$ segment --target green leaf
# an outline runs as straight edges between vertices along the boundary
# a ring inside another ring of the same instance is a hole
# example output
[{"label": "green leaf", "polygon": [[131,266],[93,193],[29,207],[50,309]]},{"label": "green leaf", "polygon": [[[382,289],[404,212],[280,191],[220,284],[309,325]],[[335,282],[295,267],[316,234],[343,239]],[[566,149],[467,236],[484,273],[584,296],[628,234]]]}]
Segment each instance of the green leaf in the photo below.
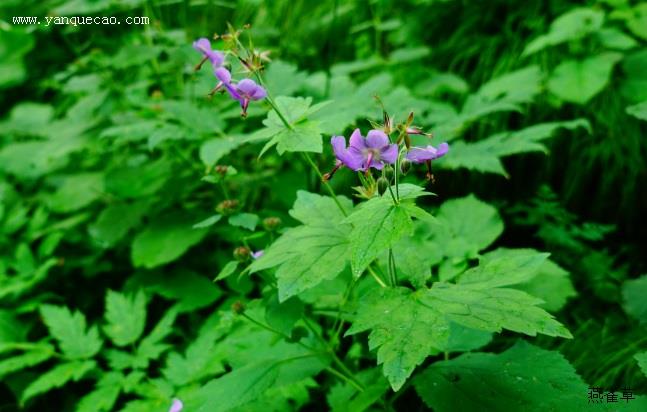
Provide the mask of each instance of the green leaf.
[{"label": "green leaf", "polygon": [[76,412],[108,412],[113,410],[113,407],[121,391],[121,388],[123,377],[120,373],[112,372],[106,374],[98,381],[94,390],[81,398],[76,408]]},{"label": "green leaf", "polygon": [[372,290],[360,300],[358,311],[351,327],[345,334],[350,335],[370,329],[369,346],[370,350],[377,349],[378,364],[383,364],[384,373],[394,390],[399,390],[413,371],[427,356],[451,349],[450,342],[450,322],[486,332],[500,332],[503,328],[533,336],[540,332],[550,336],[572,337],[568,331],[549,314],[535,305],[542,302],[518,290],[489,287],[488,281],[463,285],[437,283],[430,289],[423,289],[413,292],[403,287]]},{"label": "green leaf", "polygon": [[488,354],[484,353],[466,354],[452,360],[436,362],[414,379],[415,389],[427,406],[438,412],[479,410],[498,411],[522,410],[528,411],[571,410],[586,410],[588,387],[564,357],[557,352],[541,349],[519,340],[515,346],[500,354]]},{"label": "green leaf", "polygon": [[88,230],[91,237],[103,247],[109,247],[114,245],[126,235],[131,229],[140,224],[141,220],[149,208],[149,204],[145,202],[138,202],[134,203],[118,203],[110,205],[101,212],[95,222],[89,226]]},{"label": "green leaf", "polygon": [[40,344],[19,355],[15,355],[1,361],[0,362],[0,378],[20,370],[37,365],[53,357],[56,353],[52,346],[45,344]]},{"label": "green leaf", "polygon": [[640,103],[626,108],[626,112],[631,115],[643,120],[647,121],[647,101],[644,101]]},{"label": "green leaf", "polygon": [[376,258],[385,250],[394,245],[399,239],[413,231],[413,224],[410,213],[402,204],[394,205],[391,198],[383,196],[371,199],[363,204],[344,220],[353,226],[349,237],[351,254],[351,264],[353,275],[358,278],[370,264]]},{"label": "green leaf", "polygon": [[374,404],[386,393],[389,387],[388,383],[380,373],[378,368],[366,370],[360,372],[355,375],[359,382],[363,384],[365,388],[364,391],[360,392],[350,384],[340,382],[334,385],[327,396],[327,400],[332,412],[360,412],[368,410]]},{"label": "green leaf", "polygon": [[636,359],[639,366],[645,376],[647,376],[647,351],[639,353],[638,353],[633,357]]},{"label": "green leaf", "polygon": [[497,77],[489,81],[478,90],[477,95],[487,101],[503,101],[513,103],[526,103],[532,101],[534,97],[541,92],[542,73],[539,66],[533,65]]},{"label": "green leaf", "polygon": [[164,339],[173,332],[173,325],[178,314],[177,310],[172,308],[168,310],[152,330],[149,335],[142,339],[137,350],[137,354],[138,358],[153,359],[157,359],[159,355],[166,349],[166,346],[161,344]]},{"label": "green leaf", "polygon": [[388,379],[394,391],[399,390],[418,364],[423,362],[428,355],[440,352],[442,347],[446,346],[449,335],[449,325],[442,314],[434,309],[421,304],[413,293],[405,288],[382,288],[370,292],[361,299],[358,311],[352,325],[345,335],[352,335],[370,329],[369,342],[369,349],[373,350],[377,348],[377,358],[378,364],[383,364],[383,372]]},{"label": "green leaf", "polygon": [[228,154],[233,150],[245,143],[240,136],[226,136],[223,137],[206,141],[201,145],[199,156],[202,161],[206,166],[211,167],[217,164],[219,160]]},{"label": "green leaf", "polygon": [[93,357],[100,350],[102,343],[96,326],[89,328],[86,332],[86,317],[80,312],[71,313],[66,307],[59,307],[51,305],[42,305],[40,309],[40,313],[50,333],[59,343],[59,345],[65,356],[70,359],[81,359]]},{"label": "green leaf", "polygon": [[185,402],[186,409],[197,412],[227,411],[245,404],[260,397],[271,388],[278,388],[312,375],[321,370],[323,366],[315,357],[297,357],[277,360],[268,360],[249,364],[245,367],[239,368],[208,383],[200,389],[196,395]]},{"label": "green leaf", "polygon": [[233,215],[229,217],[228,221],[230,225],[244,228],[251,231],[254,231],[259,221],[259,217],[255,214],[247,213],[238,213],[240,214]]},{"label": "green leaf", "polygon": [[127,296],[109,289],[106,296],[106,309],[105,316],[107,323],[104,327],[104,331],[111,339],[116,346],[125,346],[134,343],[141,335],[144,329],[146,321],[146,298],[143,292],[139,291],[136,295]]},{"label": "green leaf", "polygon": [[[171,164],[163,158],[152,162],[124,166],[109,170],[105,176],[105,187],[108,192],[122,198],[135,198],[149,196],[155,193],[163,187],[171,173]],[[137,161],[142,162],[138,158]]]},{"label": "green leaf", "polygon": [[219,332],[217,329],[209,328],[203,330],[200,334],[189,346],[186,351],[184,356],[174,352],[169,355],[166,360],[166,365],[163,371],[164,376],[172,383],[177,386],[182,386],[194,382],[198,382],[205,378],[221,373],[225,370],[222,362],[221,356],[216,349],[216,342]]},{"label": "green leaf", "polygon": [[494,251],[484,255],[479,265],[463,273],[459,279],[459,283],[463,285],[477,284],[492,288],[513,285],[525,282],[535,277],[540,267],[544,265],[549,255],[548,253],[540,253],[534,250],[528,249],[498,249]]},{"label": "green leaf", "polygon": [[275,145],[279,154],[286,152],[312,152],[321,153],[323,149],[321,132],[319,126],[319,122],[308,120],[305,118],[324,107],[327,103],[319,104],[311,107],[311,98],[293,97],[279,96],[275,101],[277,106],[285,117],[291,127],[287,127],[275,110],[271,111],[263,122],[267,129],[267,133],[271,138],[262,150],[260,156],[270,148]]},{"label": "green leaf", "polygon": [[548,89],[556,96],[565,101],[582,105],[586,103],[605,88],[609,81],[610,76],[614,66],[622,59],[622,54],[611,52],[607,52],[582,60],[568,60],[558,65],[548,80]]},{"label": "green leaf", "polygon": [[[289,229],[266,250],[263,256],[252,263],[247,270],[254,272],[278,266],[276,276],[278,281],[279,299],[282,302],[299,293],[315,286],[322,281],[336,277],[346,266],[348,258],[348,235],[351,227],[341,223],[344,217],[331,198],[305,192],[299,191],[293,208],[289,213],[297,219],[301,219],[304,225]],[[340,197],[340,201],[347,211],[351,211],[351,201]]]},{"label": "green leaf", "polygon": [[211,304],[218,299],[222,295],[222,291],[206,277],[192,272],[180,272],[176,274],[167,276],[161,283],[157,278],[147,280],[153,282],[147,289],[157,293],[168,299],[177,300],[176,309],[180,311],[191,311],[205,307]]},{"label": "green leaf", "polygon": [[631,280],[625,281],[622,287],[623,309],[624,307],[625,312],[642,323],[647,323],[647,299],[644,298],[647,296],[647,275],[642,275],[640,278]]},{"label": "green leaf", "polygon": [[555,312],[563,308],[568,299],[577,295],[574,287],[568,272],[555,263],[550,260],[546,260],[541,266],[534,277],[525,282],[515,285],[515,288],[522,290],[533,296],[540,298],[545,302],[538,306],[551,312]]},{"label": "green leaf", "polygon": [[632,37],[627,35],[621,31],[615,28],[604,28],[599,30],[597,34],[601,42],[606,48],[618,50],[627,50],[638,46],[638,42]]},{"label": "green leaf", "polygon": [[137,267],[151,268],[165,264],[174,261],[182,255],[192,246],[200,242],[207,233],[207,229],[193,229],[189,220],[175,217],[167,217],[151,222],[149,226],[137,235],[134,240],[132,246],[132,255],[133,264]]},{"label": "green leaf", "polygon": [[84,361],[75,361],[60,364],[47,372],[41,375],[27,386],[23,392],[21,398],[22,405],[28,400],[35,396],[63,386],[70,381],[79,381],[88,372],[92,370],[97,366],[95,361],[90,360]]},{"label": "green leaf", "polygon": [[557,45],[569,41],[580,39],[592,33],[596,32],[601,28],[604,21],[604,12],[589,8],[575,8],[560,16],[552,22],[549,33],[545,35],[540,36],[528,44],[524,50],[523,55],[526,56],[537,52],[547,47]]},{"label": "green leaf", "polygon": [[221,270],[218,274],[214,281],[216,281],[224,279],[230,276],[235,273],[235,272],[238,267],[239,262],[234,260],[227,263]]},{"label": "green leaf", "polygon": [[481,330],[469,328],[454,322],[450,322],[449,333],[449,338],[446,345],[443,349],[447,352],[466,352],[478,349],[490,343],[493,338],[493,333]]},{"label": "green leaf", "polygon": [[266,301],[265,319],[268,325],[290,337],[290,335],[294,324],[303,317],[304,305],[297,297],[292,297],[282,302],[279,301],[277,295],[269,295]]},{"label": "green leaf", "polygon": [[569,331],[548,313],[538,307],[543,301],[516,289],[500,288],[491,288],[488,281],[479,283],[459,284],[435,283],[420,299],[423,303],[436,309],[445,314],[447,318],[459,324],[472,328],[490,332],[498,332],[505,329],[534,336],[538,333],[554,336],[573,338]]},{"label": "green leaf", "polygon": [[590,124],[583,118],[570,121],[545,123],[535,125],[518,131],[499,133],[474,143],[459,141],[452,144],[452,155],[444,158],[440,163],[443,167],[452,169],[463,168],[508,176],[500,159],[503,157],[521,153],[538,152],[548,153],[548,148],[541,142],[553,136],[558,129],[563,128],[573,130],[579,127],[585,127],[590,133]]},{"label": "green leaf", "polygon": [[200,221],[192,226],[195,229],[200,229],[210,227],[214,225],[216,223],[221,220],[222,216],[223,215],[217,214]]},{"label": "green leaf", "polygon": [[436,216],[440,225],[432,227],[433,240],[436,245],[444,251],[445,256],[460,258],[471,257],[479,251],[488,247],[500,236],[504,228],[503,223],[496,208],[477,199],[473,194],[466,197],[449,200],[442,204]]}]

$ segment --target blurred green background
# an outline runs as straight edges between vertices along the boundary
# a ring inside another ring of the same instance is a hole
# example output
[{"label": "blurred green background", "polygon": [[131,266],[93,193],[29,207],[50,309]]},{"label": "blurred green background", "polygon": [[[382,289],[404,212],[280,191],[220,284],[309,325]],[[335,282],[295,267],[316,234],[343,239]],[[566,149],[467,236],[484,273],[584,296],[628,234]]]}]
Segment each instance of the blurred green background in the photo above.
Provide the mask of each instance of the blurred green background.
[{"label": "blurred green background", "polygon": [[[3,0],[0,5],[0,361],[0,411],[19,410],[22,395],[24,411],[75,410],[77,401],[94,387],[90,381],[69,377],[64,390],[44,390],[27,399],[22,392],[35,377],[47,370],[47,348],[24,349],[8,342],[42,344],[47,333],[37,309],[45,302],[81,309],[89,326],[102,321],[106,290],[145,290],[149,298],[147,332],[173,307],[181,313],[158,356],[146,356],[131,389],[116,402],[130,411],[163,410],[154,381],[171,367],[160,354],[192,344],[216,307],[228,307],[235,295],[255,294],[253,282],[231,283],[226,291],[210,282],[231,258],[231,251],[243,241],[254,249],[262,246],[259,221],[191,229],[233,192],[246,212],[291,222],[287,212],[298,189],[320,190],[318,180],[297,163],[272,153],[259,162],[253,136],[268,108],[257,103],[243,122],[238,107],[227,99],[206,96],[216,82],[209,70],[193,71],[200,56],[190,47],[193,39],[226,33],[228,23],[252,36],[256,50],[269,51],[266,73],[267,85],[274,95],[312,96],[315,102],[333,100],[318,116],[328,138],[382,117],[373,95],[380,95],[388,111],[401,120],[412,110],[417,124],[435,133],[434,142],[449,141],[453,152],[435,168],[434,208],[444,199],[473,194],[496,206],[507,228],[498,245],[543,249],[572,276],[578,294],[560,314],[576,338],[568,342],[545,341],[545,346],[559,349],[587,381],[612,389],[625,385],[646,393],[647,385],[632,356],[647,343],[635,315],[645,308],[628,308],[626,295],[647,296],[644,278],[634,293],[628,285],[647,270],[647,166],[647,3],[624,0],[577,1],[497,0],[482,2],[450,0],[365,1],[69,0]],[[149,16],[149,25],[45,25],[45,16]],[[228,164],[238,171],[225,191],[205,180],[215,164]],[[548,122],[563,122],[527,138],[525,145],[511,143],[515,131]],[[291,405],[314,405],[326,395],[314,390],[315,395],[293,394]],[[350,194],[351,177],[340,176],[331,181],[339,192]],[[18,367],[2,363],[24,350],[33,356]],[[42,24],[14,24],[15,16],[37,16]],[[318,161],[323,170],[334,164],[328,148]],[[216,368],[187,379],[194,383],[220,372]],[[402,402],[424,408],[414,395],[404,395]],[[118,362],[109,357],[100,364]]]}]

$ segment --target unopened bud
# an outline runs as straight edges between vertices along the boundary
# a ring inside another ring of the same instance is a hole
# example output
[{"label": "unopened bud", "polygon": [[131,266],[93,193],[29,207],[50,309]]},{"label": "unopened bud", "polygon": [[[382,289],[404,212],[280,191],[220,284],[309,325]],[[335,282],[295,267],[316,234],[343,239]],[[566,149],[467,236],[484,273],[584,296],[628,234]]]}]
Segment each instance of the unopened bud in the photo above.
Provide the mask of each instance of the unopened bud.
[{"label": "unopened bud", "polygon": [[277,229],[281,224],[282,222],[280,218],[276,217],[268,217],[263,220],[263,227],[268,231],[273,231]]},{"label": "unopened bud", "polygon": [[381,195],[385,193],[389,186],[389,182],[386,178],[382,177],[381,176],[378,180],[377,178],[377,185],[378,193]]},{"label": "unopened bud", "polygon": [[235,259],[240,262],[244,262],[248,260],[251,256],[251,251],[248,247],[242,246],[238,247],[234,250],[233,255],[234,259]]},{"label": "unopened bud", "polygon": [[384,176],[389,182],[393,179],[394,175],[394,170],[392,166],[390,165],[386,165],[384,169]]},{"label": "unopened bud", "polygon": [[231,306],[231,310],[236,314],[243,314],[245,311],[245,307],[243,303],[239,301],[235,301]]},{"label": "unopened bud", "polygon": [[238,208],[239,204],[238,200],[234,199],[230,199],[220,202],[216,207],[216,211],[221,214],[227,216],[233,214]]},{"label": "unopened bud", "polygon": [[406,175],[409,171],[411,167],[411,163],[409,160],[405,159],[401,162],[400,167],[401,173],[404,175]]},{"label": "unopened bud", "polygon": [[224,176],[226,175],[228,170],[228,166],[226,165],[216,165],[214,170],[215,170],[216,173],[222,176]]}]

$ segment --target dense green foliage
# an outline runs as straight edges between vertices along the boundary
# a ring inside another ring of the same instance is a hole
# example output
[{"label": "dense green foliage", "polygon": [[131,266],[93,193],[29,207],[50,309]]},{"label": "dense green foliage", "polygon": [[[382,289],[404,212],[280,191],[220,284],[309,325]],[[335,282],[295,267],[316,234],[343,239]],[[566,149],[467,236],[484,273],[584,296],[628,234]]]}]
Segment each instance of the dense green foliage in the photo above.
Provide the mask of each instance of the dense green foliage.
[{"label": "dense green foliage", "polygon": [[[184,412],[324,410],[342,411],[415,410],[454,411],[647,410],[647,228],[642,219],[647,206],[647,3],[629,0],[468,2],[455,0],[279,1],[247,0],[3,0],[0,5],[0,390],[0,411],[164,412],[181,402]],[[347,164],[336,171],[331,136],[348,136],[356,129],[384,129],[398,149],[397,160],[379,170],[353,172]],[[250,77],[266,88],[268,96],[249,102],[245,118],[231,91],[207,95],[219,83],[208,62],[199,70],[200,55],[190,44],[202,36],[226,54],[226,65],[237,80]],[[150,25],[46,24],[45,16],[148,16]],[[428,167],[404,161],[413,146],[423,146],[449,142],[449,152]],[[590,405],[590,386],[619,397],[629,388],[636,399]],[[16,24],[14,16],[38,16],[42,24]],[[431,140],[412,125],[434,134]]]}]

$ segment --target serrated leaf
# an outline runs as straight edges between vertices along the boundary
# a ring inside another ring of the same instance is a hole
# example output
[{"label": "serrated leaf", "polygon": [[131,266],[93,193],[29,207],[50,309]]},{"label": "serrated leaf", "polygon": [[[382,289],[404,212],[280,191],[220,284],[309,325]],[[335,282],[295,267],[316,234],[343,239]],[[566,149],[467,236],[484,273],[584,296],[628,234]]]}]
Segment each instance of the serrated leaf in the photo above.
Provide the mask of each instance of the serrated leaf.
[{"label": "serrated leaf", "polygon": [[540,253],[531,249],[498,249],[484,255],[479,265],[463,273],[459,279],[459,283],[463,285],[468,285],[477,283],[484,287],[492,288],[513,285],[525,282],[535,277],[539,269],[546,261],[549,255],[548,253]]},{"label": "serrated leaf", "polygon": [[642,323],[647,323],[647,299],[644,298],[647,296],[647,275],[642,275],[641,278],[625,281],[622,288],[623,307],[626,313]]},{"label": "serrated leaf", "polygon": [[97,383],[94,390],[81,398],[76,408],[76,412],[107,412],[112,411],[114,405],[121,391],[122,382],[124,378],[120,373],[113,372],[103,375]]},{"label": "serrated leaf", "polygon": [[40,309],[41,315],[50,333],[59,343],[59,345],[65,356],[70,359],[78,359],[89,358],[93,356],[100,350],[102,343],[96,326],[89,328],[86,332],[86,317],[80,312],[71,313],[66,307],[59,307],[51,305],[43,305]]},{"label": "serrated leaf", "polygon": [[639,353],[638,353],[633,357],[636,359],[639,366],[645,376],[647,377],[647,351]]},{"label": "serrated leaf", "polygon": [[613,68],[622,58],[622,54],[613,52],[607,52],[582,60],[570,60],[563,62],[555,68],[548,81],[548,89],[555,95],[565,101],[582,105],[586,103],[605,88],[609,80]]},{"label": "serrated leaf", "polygon": [[369,292],[360,301],[358,311],[351,327],[345,334],[350,335],[370,329],[369,349],[377,349],[378,364],[383,364],[384,373],[394,390],[401,388],[416,366],[423,362],[427,356],[449,349],[450,321],[471,328],[488,332],[500,332],[503,328],[533,336],[539,333],[551,336],[572,337],[568,331],[548,313],[536,306],[541,301],[517,290],[504,288],[489,288],[486,282],[466,285],[437,283],[430,289],[423,289],[413,292],[406,288],[383,288]]},{"label": "serrated leaf", "polygon": [[533,296],[540,298],[545,302],[538,306],[552,312],[560,310],[566,303],[568,299],[577,295],[576,291],[570,278],[569,273],[551,260],[546,260],[543,265],[539,268],[535,276],[528,280],[515,286],[516,289],[522,290]]},{"label": "serrated leaf", "polygon": [[133,263],[136,267],[152,268],[158,266],[174,261],[182,255],[192,246],[201,241],[203,237],[208,233],[207,229],[193,229],[191,222],[185,219],[170,217],[154,221],[145,229],[136,236],[132,245],[131,255]]},{"label": "serrated leaf", "polygon": [[1,361],[0,362],[0,378],[12,373],[41,363],[53,357],[56,353],[52,346],[45,344],[40,344],[19,355],[15,355]]},{"label": "serrated leaf", "polygon": [[79,381],[88,372],[97,366],[95,361],[90,360],[84,361],[77,361],[60,364],[47,372],[41,375],[27,386],[23,392],[21,398],[21,404],[35,396],[63,386],[70,381]]},{"label": "serrated leaf", "polygon": [[413,231],[413,223],[410,215],[405,208],[400,205],[394,205],[390,198],[382,197],[377,197],[369,200],[347,217],[345,221],[353,226],[349,236],[351,256],[351,264],[353,275],[359,277],[372,261],[379,256],[382,252],[395,244],[400,238]]},{"label": "serrated leaf", "polygon": [[515,346],[500,354],[489,354],[483,353],[465,354],[453,360],[436,362],[413,380],[416,391],[428,406],[437,412],[472,410],[503,411],[517,410],[532,411],[567,410],[582,410],[586,408],[588,387],[577,374],[575,370],[559,353],[538,348],[520,340]]},{"label": "serrated leaf", "polygon": [[[304,225],[289,229],[266,250],[263,256],[252,263],[247,270],[254,272],[278,266],[276,276],[278,281],[279,299],[282,302],[295,295],[318,284],[322,281],[336,277],[345,268],[348,258],[348,236],[351,226],[341,223],[345,216],[336,207],[331,198],[300,191],[291,213],[295,218],[303,220]],[[340,198],[340,202],[347,205],[349,212],[352,204],[347,200]]]},{"label": "serrated leaf", "polygon": [[383,372],[395,391],[399,390],[413,371],[416,366],[423,362],[428,355],[439,352],[446,345],[449,335],[449,325],[442,314],[433,308],[420,304],[416,297],[409,289],[400,287],[396,288],[382,288],[370,292],[361,299],[359,309],[351,327],[345,335],[351,335],[370,329],[369,342],[369,349],[373,350],[377,348],[377,358],[378,364],[383,364]]},{"label": "serrated leaf", "polygon": [[626,108],[626,112],[631,115],[634,116],[639,119],[647,121],[647,101],[645,101],[640,103]]},{"label": "serrated leaf", "polygon": [[116,346],[125,346],[134,343],[141,335],[144,329],[146,321],[146,298],[143,292],[139,291],[136,295],[127,296],[109,289],[106,296],[106,307],[105,318],[107,323],[104,327],[104,331],[111,339]]}]

